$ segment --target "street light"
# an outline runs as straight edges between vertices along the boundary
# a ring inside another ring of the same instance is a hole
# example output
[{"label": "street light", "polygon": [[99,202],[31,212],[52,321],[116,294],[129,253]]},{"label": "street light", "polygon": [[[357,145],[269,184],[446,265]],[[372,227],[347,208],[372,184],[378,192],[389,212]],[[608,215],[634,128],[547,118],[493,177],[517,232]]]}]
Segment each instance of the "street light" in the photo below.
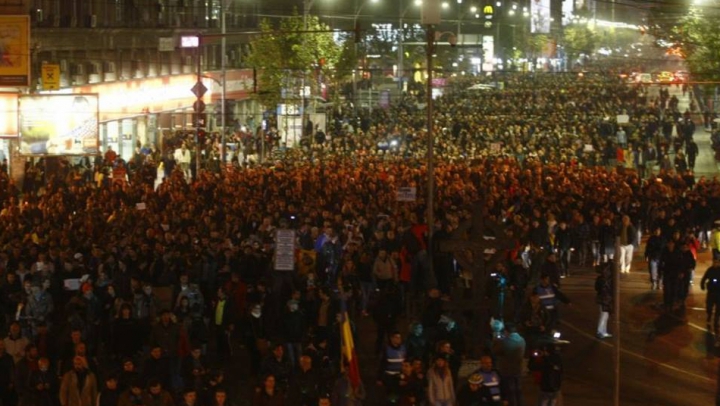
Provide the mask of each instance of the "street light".
[{"label": "street light", "polygon": [[[357,80],[356,76],[357,68],[356,65],[353,69],[353,107],[356,118],[357,116],[357,104],[358,99],[357,94]],[[365,0],[360,6],[354,16],[353,23],[353,28],[357,30],[357,21],[360,14],[365,7],[369,3],[378,3],[380,0]],[[354,54],[357,59],[357,40],[354,44]]]},{"label": "street light", "polygon": [[400,32],[400,38],[398,42],[398,67],[397,71],[398,85],[401,93],[403,89],[404,77],[404,51],[403,47],[404,37],[404,31],[403,20],[408,11],[414,6],[419,7],[422,5],[422,0],[413,0],[415,1],[403,9],[402,1],[399,2],[400,8],[399,26],[398,28]]}]

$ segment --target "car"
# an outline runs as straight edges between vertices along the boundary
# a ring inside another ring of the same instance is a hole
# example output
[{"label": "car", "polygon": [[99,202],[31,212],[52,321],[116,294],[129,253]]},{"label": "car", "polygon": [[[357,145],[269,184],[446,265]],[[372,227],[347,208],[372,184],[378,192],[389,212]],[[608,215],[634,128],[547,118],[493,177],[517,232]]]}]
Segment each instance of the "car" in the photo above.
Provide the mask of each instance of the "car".
[{"label": "car", "polygon": [[639,83],[652,83],[652,75],[649,73],[638,73],[635,77],[636,82]]},{"label": "car", "polygon": [[668,83],[673,81],[675,77],[672,73],[667,71],[664,71],[657,75],[657,82],[664,83]]},{"label": "car", "polygon": [[676,71],[674,75],[676,81],[681,82],[687,81],[689,78],[689,72],[685,71]]}]

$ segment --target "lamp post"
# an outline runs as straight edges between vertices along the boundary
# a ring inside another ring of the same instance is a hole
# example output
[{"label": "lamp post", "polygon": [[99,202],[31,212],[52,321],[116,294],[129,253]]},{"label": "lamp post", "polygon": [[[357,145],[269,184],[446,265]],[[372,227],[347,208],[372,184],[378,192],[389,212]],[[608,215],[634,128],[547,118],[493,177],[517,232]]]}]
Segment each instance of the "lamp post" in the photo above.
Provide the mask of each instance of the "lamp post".
[{"label": "lamp post", "polygon": [[422,5],[422,0],[413,0],[413,3],[409,4],[403,9],[402,0],[399,1],[400,12],[399,23],[400,39],[398,42],[398,64],[397,75],[399,84],[398,85],[400,90],[403,91],[404,75],[404,46],[403,44],[405,39],[403,21],[405,16],[410,9],[413,5],[418,7]]},{"label": "lamp post", "polygon": [[230,0],[223,0],[221,6],[221,33],[223,34],[221,38],[221,116],[221,162],[223,166],[226,164],[226,85],[226,36],[226,13],[229,6]]},{"label": "lamp post", "polygon": [[[357,103],[358,99],[357,94],[357,79],[356,75],[357,69],[357,65],[353,69],[353,107],[356,118],[357,116],[357,110],[358,112]],[[360,6],[357,10],[354,16],[353,21],[353,28],[357,30],[357,21],[360,14],[365,7],[369,3],[376,3],[380,0],[365,0]],[[354,56],[357,57],[357,40],[354,43]]]}]

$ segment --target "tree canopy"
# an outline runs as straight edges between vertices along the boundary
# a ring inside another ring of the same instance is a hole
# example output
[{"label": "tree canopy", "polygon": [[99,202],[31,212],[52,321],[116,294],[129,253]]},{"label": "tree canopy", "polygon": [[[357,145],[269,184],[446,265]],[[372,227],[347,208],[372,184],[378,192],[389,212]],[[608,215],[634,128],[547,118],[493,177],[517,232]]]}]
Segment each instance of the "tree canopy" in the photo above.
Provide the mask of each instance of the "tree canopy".
[{"label": "tree canopy", "polygon": [[251,49],[246,63],[257,70],[259,92],[256,97],[266,108],[273,109],[284,100],[293,99],[298,103],[302,84],[309,86],[312,93],[316,94],[322,82],[335,80],[337,67],[342,53],[342,46],[336,42],[333,33],[328,26],[320,22],[316,16],[308,16],[307,21],[295,11],[291,17],[283,19],[277,26],[264,19],[260,25],[260,34],[249,43]]}]

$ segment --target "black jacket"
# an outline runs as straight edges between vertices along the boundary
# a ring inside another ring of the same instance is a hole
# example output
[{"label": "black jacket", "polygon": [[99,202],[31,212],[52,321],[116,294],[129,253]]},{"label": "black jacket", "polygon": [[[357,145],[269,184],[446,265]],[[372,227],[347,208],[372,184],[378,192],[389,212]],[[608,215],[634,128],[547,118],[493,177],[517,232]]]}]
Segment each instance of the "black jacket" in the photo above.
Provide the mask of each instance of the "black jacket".
[{"label": "black jacket", "polygon": [[708,268],[703,277],[700,285],[702,290],[707,289],[709,295],[720,297],[720,267],[712,266]]}]

